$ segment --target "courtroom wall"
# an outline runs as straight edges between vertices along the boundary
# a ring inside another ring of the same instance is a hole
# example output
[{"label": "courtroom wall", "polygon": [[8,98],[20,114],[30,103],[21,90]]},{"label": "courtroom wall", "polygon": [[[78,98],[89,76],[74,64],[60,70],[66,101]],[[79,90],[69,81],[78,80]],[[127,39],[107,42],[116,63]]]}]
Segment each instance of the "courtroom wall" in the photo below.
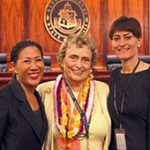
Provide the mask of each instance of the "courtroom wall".
[{"label": "courtroom wall", "polygon": [[[52,59],[52,68],[57,68],[58,66],[56,59],[57,52],[61,44],[55,40],[50,36],[45,27],[44,22],[44,15],[46,7],[50,0],[0,0],[0,53],[6,52],[9,56],[12,45],[21,40],[25,39],[29,39],[34,40],[38,42],[42,45],[45,54],[51,55]],[[143,31],[143,44],[139,52],[140,55],[150,55],[150,0],[83,0],[84,3],[89,13],[90,21],[90,25],[88,33],[96,40],[97,47],[100,58],[96,66],[96,67],[101,69],[105,69],[105,56],[113,54],[110,43],[108,35],[109,31],[109,27],[113,20],[122,15],[132,16],[137,18],[141,23]]]}]

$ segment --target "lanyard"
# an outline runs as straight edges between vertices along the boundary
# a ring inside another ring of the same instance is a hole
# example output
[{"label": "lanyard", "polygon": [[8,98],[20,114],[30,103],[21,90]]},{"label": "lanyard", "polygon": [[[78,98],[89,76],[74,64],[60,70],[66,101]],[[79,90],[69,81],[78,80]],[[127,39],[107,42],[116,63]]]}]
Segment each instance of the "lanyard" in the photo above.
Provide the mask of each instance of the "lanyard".
[{"label": "lanyard", "polygon": [[129,87],[129,84],[131,80],[132,79],[135,72],[140,62],[140,59],[139,59],[134,69],[133,70],[131,75],[127,82],[127,86],[125,90],[121,99],[121,108],[120,113],[119,113],[116,100],[117,88],[117,82],[116,82],[118,78],[120,75],[119,71],[118,74],[115,79],[114,88],[114,93],[113,98],[114,96],[114,102],[113,100],[115,111],[120,122],[120,126],[119,126],[121,130],[122,126],[122,117],[121,117],[123,113],[124,109],[125,98]]},{"label": "lanyard", "polygon": [[63,76],[64,82],[71,97],[76,107],[80,114],[85,126],[86,133],[86,137],[89,138],[89,125],[87,121],[86,115],[85,114],[81,108],[73,93],[68,83],[64,77]]}]

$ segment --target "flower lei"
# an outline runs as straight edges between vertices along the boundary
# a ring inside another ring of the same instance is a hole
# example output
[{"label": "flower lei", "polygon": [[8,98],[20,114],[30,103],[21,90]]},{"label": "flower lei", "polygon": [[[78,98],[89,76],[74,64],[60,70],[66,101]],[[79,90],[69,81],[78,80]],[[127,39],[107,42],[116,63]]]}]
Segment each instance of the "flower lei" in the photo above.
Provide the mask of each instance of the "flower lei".
[{"label": "flower lei", "polygon": [[[81,118],[80,114],[75,106],[74,107],[72,112],[71,107],[71,106],[68,95],[68,92],[64,82],[63,81],[62,75],[59,75],[56,80],[55,89],[55,111],[56,125],[64,140],[69,140],[69,144],[71,140],[74,140],[74,138],[79,136],[85,129],[84,124]],[[92,75],[89,75],[85,80],[83,88],[80,91],[77,100],[81,108],[85,113],[87,118],[87,122],[89,123],[90,122],[91,114],[93,109],[94,103],[94,94],[95,88],[93,80],[90,79],[92,79]]]}]

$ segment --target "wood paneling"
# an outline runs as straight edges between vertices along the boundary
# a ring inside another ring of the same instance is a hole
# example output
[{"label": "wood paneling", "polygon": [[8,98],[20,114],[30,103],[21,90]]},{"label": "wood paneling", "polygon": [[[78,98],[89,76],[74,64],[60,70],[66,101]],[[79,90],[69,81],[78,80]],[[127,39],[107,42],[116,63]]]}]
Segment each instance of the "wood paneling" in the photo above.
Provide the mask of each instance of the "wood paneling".
[{"label": "wood paneling", "polygon": [[[101,33],[101,18],[100,20],[101,16],[100,7],[101,7],[100,2],[99,0],[95,0],[93,4],[92,2],[88,0],[84,0],[84,3],[89,13],[90,23],[90,27],[88,33],[89,34],[95,39],[97,46],[99,56],[100,58],[102,53],[101,49],[101,45],[102,47],[100,40],[101,42],[101,35],[97,33]],[[102,63],[102,60],[100,60],[97,64],[99,67]]]},{"label": "wood paneling", "polygon": [[0,21],[1,23],[0,28],[1,33],[0,34],[1,38],[0,45],[0,52],[5,52],[9,53],[12,45],[17,41],[21,39],[23,39],[25,31],[24,30],[24,21],[23,4],[23,0],[1,0],[0,11],[1,16]]},{"label": "wood paneling", "polygon": [[[31,39],[39,42],[42,46],[45,54],[51,55],[52,59],[52,68],[57,69],[58,65],[57,64],[56,57],[60,44],[50,36],[45,27],[44,22],[44,15],[46,7],[50,0],[0,0],[0,17],[1,21],[0,26],[0,52],[7,52],[8,56],[9,56],[11,48],[15,43],[23,39]],[[109,54],[115,53],[112,51],[110,41],[108,36],[109,32],[109,28],[114,19],[115,19],[122,15],[132,16],[137,18],[141,23],[143,31],[143,45],[139,51],[140,55],[150,55],[150,14],[150,0],[93,0],[95,1],[87,0],[83,0],[84,3],[89,13],[90,21],[90,25],[88,33],[96,40],[97,47],[100,58],[96,66],[98,68],[105,69],[105,56]]]},{"label": "wood paneling", "polygon": [[60,47],[60,43],[56,42],[48,33],[45,26],[44,21],[44,16],[45,10],[49,1],[50,0],[28,0],[29,6],[29,20],[28,20],[30,24],[29,33],[29,35],[30,39],[34,40],[38,42],[42,45],[45,54],[51,55],[52,59],[52,68],[57,67],[58,67],[57,64],[56,56],[59,48]]}]

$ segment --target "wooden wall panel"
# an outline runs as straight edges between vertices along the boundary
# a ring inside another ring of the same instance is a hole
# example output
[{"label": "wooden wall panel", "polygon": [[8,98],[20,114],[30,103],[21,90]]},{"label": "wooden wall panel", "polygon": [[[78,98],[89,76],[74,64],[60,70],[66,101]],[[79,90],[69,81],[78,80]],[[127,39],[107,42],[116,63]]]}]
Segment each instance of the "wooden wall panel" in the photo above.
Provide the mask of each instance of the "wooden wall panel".
[{"label": "wooden wall panel", "polygon": [[108,0],[108,14],[107,12],[108,18],[108,28],[107,26],[108,34],[106,35],[107,37],[107,41],[109,41],[105,44],[108,45],[108,50],[107,54],[114,54],[113,50],[112,52],[110,41],[111,42],[109,38],[109,29],[113,21],[117,18],[122,15],[123,6],[122,1],[123,0]]},{"label": "wooden wall panel", "polygon": [[144,27],[143,32],[143,50],[142,48],[143,52],[141,53],[148,55],[150,55],[150,0],[146,0],[144,4],[143,5],[143,12],[144,10],[143,17],[143,23],[142,21],[143,25],[143,29]]},{"label": "wooden wall panel", "polygon": [[[9,55],[11,47],[17,42],[23,39],[31,39],[36,41],[40,43],[44,49],[44,53],[52,56],[52,68],[56,69],[58,67],[56,57],[58,50],[61,44],[55,40],[50,36],[45,27],[44,22],[44,15],[46,7],[50,0],[0,0],[0,17],[1,21],[0,26],[0,52],[5,52]],[[105,69],[106,62],[105,59],[106,55],[114,54],[113,49],[112,51],[111,45],[108,34],[109,34],[109,28],[112,22],[117,18],[122,15],[132,16],[137,18],[141,23],[143,31],[143,44],[139,52],[142,55],[150,55],[150,0],[93,0],[95,1],[87,0],[83,0],[84,3],[89,13],[90,21],[90,25],[88,33],[96,40],[97,47],[100,58],[95,68]]]},{"label": "wooden wall panel", "polygon": [[1,35],[0,48],[0,52],[5,52],[9,53],[10,50],[12,45],[18,41],[23,38],[24,34],[24,28],[23,21],[24,16],[23,9],[23,0],[1,0],[0,10],[1,18],[0,17],[1,27],[0,25],[1,30],[0,37]]},{"label": "wooden wall panel", "polygon": [[108,1],[101,1],[101,9],[100,7],[101,15],[100,19],[101,21],[101,27],[100,25],[101,30],[100,34],[101,36],[101,45],[102,53],[101,58],[103,61],[102,69],[103,67],[105,70],[106,64],[105,58],[108,52],[108,39],[107,41],[108,37],[108,22],[109,24],[108,19],[108,14],[105,12],[108,12]]},{"label": "wooden wall panel", "polygon": [[46,7],[49,2],[49,0],[41,0],[43,1],[37,0],[29,0],[29,21],[30,25],[29,32],[29,36],[31,39],[36,41],[40,43],[43,47],[45,54],[51,55],[52,57],[52,66],[53,68],[57,67],[57,62],[56,57],[58,50],[60,46],[60,43],[56,42],[48,33],[45,26],[44,21],[44,15]]},{"label": "wooden wall panel", "polygon": [[[128,0],[125,6],[126,6],[124,9],[124,14],[130,16],[137,18],[140,22],[142,28],[142,32],[144,35],[144,29],[145,31],[144,24],[145,24],[144,19],[144,15],[147,15],[145,14],[144,13],[144,9],[147,9],[143,7],[145,6],[143,5],[147,2],[146,1],[136,0],[130,0],[129,2]],[[144,54],[144,45],[142,44],[139,50],[139,52],[141,55]],[[143,37],[143,41],[145,40],[143,35],[142,39]],[[134,4],[136,7],[133,9]]]},{"label": "wooden wall panel", "polygon": [[[84,0],[84,3],[86,7],[88,12],[89,12],[90,24],[90,25],[88,33],[90,35],[95,39],[97,47],[97,51],[98,51],[99,58],[101,58],[102,55],[101,42],[101,33],[100,35],[101,31],[101,13],[100,9],[101,7],[100,3],[101,4],[99,0],[94,0],[94,3],[88,0]],[[100,59],[97,63],[98,68],[102,65],[103,61],[104,60]]]}]

